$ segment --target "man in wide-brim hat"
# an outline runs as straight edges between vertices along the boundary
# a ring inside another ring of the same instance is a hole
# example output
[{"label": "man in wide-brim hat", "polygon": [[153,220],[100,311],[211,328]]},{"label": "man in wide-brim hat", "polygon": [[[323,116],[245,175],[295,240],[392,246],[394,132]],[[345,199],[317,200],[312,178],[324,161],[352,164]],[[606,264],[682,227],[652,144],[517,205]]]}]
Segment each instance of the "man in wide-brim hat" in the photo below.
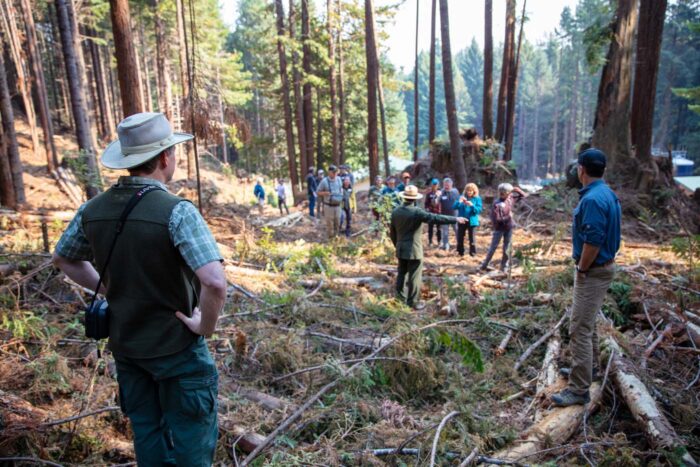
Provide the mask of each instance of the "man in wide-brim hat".
[{"label": "man in wide-brim hat", "polygon": [[[97,286],[99,275],[91,260],[104,275],[101,290],[109,304],[109,347],[115,359],[118,375],[120,405],[132,423],[136,458],[138,465],[212,465],[217,439],[217,370],[203,337],[213,333],[226,296],[226,282],[217,245],[203,218],[191,202],[169,193],[164,185],[172,179],[176,166],[175,145],[194,139],[192,135],[173,132],[169,122],[162,113],[139,113],[126,118],[118,126],[118,138],[105,149],[100,162],[107,168],[128,170],[129,175],[120,177],[118,183],[81,206],[56,246],[53,263],[80,285],[93,290]],[[139,199],[116,237],[119,220],[128,201]]]},{"label": "man in wide-brim hat", "polygon": [[415,185],[407,185],[404,191],[397,194],[403,204],[393,210],[391,217],[390,232],[391,239],[395,247],[398,260],[398,270],[396,286],[396,293],[398,298],[417,310],[423,309],[426,305],[418,300],[422,281],[423,246],[422,241],[422,223],[447,224],[464,223],[468,220],[463,218],[430,213],[416,205],[416,201],[423,197]]}]

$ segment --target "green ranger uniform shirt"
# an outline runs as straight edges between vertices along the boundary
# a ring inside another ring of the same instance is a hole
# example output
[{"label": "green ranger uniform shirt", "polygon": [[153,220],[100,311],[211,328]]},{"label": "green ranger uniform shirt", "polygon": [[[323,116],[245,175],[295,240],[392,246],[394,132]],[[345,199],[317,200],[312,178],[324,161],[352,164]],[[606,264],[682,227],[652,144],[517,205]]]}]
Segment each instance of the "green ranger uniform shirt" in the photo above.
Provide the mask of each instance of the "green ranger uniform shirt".
[{"label": "green ranger uniform shirt", "polygon": [[396,248],[396,252],[397,258],[402,259],[419,260],[423,259],[422,228],[422,223],[447,224],[455,224],[458,220],[454,217],[430,213],[414,205],[404,205],[394,209],[391,216],[390,235],[392,241]]}]

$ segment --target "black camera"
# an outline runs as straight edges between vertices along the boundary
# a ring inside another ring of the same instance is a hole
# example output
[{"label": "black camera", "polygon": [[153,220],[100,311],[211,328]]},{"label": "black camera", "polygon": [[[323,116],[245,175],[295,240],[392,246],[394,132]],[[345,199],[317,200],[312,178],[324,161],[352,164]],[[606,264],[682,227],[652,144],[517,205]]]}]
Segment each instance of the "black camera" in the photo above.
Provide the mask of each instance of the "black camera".
[{"label": "black camera", "polygon": [[109,337],[109,307],[106,300],[95,300],[86,308],[84,320],[85,330],[86,337],[96,339],[104,339]]}]

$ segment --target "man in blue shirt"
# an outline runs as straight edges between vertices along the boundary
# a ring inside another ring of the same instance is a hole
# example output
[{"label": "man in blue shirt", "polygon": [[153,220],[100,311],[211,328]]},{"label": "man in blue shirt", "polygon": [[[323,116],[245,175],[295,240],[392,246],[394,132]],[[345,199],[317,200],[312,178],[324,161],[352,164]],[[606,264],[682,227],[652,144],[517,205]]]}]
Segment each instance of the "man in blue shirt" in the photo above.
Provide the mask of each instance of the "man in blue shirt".
[{"label": "man in blue shirt", "polygon": [[306,178],[307,188],[307,196],[309,204],[309,209],[310,217],[314,217],[315,208],[317,195],[317,187],[318,183],[314,174],[314,168],[310,167]]},{"label": "man in blue shirt", "polygon": [[552,395],[552,402],[558,406],[565,406],[585,404],[590,400],[589,391],[598,354],[598,341],[596,331],[596,316],[602,305],[606,293],[613,279],[615,268],[614,260],[620,246],[621,216],[620,202],[615,194],[602,179],[606,165],[606,155],[601,151],[591,147],[578,155],[578,177],[584,187],[579,191],[580,201],[573,213],[572,241],[573,245],[573,257],[576,262],[576,269],[569,331],[570,339],[571,369],[563,369],[562,373],[569,375],[569,383],[566,389],[559,393]]}]

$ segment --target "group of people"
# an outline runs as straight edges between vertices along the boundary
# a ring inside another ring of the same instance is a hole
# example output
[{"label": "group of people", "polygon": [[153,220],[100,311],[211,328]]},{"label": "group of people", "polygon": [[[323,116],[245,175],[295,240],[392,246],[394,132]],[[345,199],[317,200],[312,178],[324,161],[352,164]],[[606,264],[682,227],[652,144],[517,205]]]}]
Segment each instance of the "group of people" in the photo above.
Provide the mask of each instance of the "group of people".
[{"label": "group of people", "polygon": [[[131,422],[137,464],[141,465],[211,466],[218,438],[218,372],[204,339],[213,334],[226,299],[227,283],[218,246],[201,214],[191,202],[170,193],[166,185],[173,177],[176,165],[175,145],[193,139],[192,135],[173,132],[170,123],[162,113],[141,113],[127,117],[117,127],[119,138],[106,148],[100,162],[109,169],[129,171],[115,185],[82,205],[57,243],[52,262],[77,284],[104,294],[108,302],[109,347],[115,359],[121,409]],[[572,364],[565,372],[569,378],[569,387],[551,397],[557,406],[585,404],[590,400],[589,388],[596,373],[597,352],[595,322],[606,292],[614,276],[615,258],[620,245],[620,202],[602,179],[607,161],[602,152],[592,147],[578,156],[578,176],[583,186],[580,201],[573,213],[572,240],[576,268],[569,329]],[[446,225],[459,224],[467,233],[472,226],[471,218],[477,215],[478,188],[472,187],[448,207],[459,216],[419,208],[416,203],[424,196],[405,179],[403,189],[395,195],[400,204],[391,213],[390,235],[399,261],[396,296],[417,308],[422,307],[419,299],[423,253],[422,224]],[[321,198],[335,228],[343,198],[340,188],[345,185],[331,165],[328,176],[313,188],[313,195]],[[512,187],[500,186],[498,228],[512,229],[512,220],[505,215],[512,205]],[[451,192],[451,185],[444,180],[442,190],[431,187],[432,194]],[[508,234],[494,234],[494,240],[508,239]]]}]

